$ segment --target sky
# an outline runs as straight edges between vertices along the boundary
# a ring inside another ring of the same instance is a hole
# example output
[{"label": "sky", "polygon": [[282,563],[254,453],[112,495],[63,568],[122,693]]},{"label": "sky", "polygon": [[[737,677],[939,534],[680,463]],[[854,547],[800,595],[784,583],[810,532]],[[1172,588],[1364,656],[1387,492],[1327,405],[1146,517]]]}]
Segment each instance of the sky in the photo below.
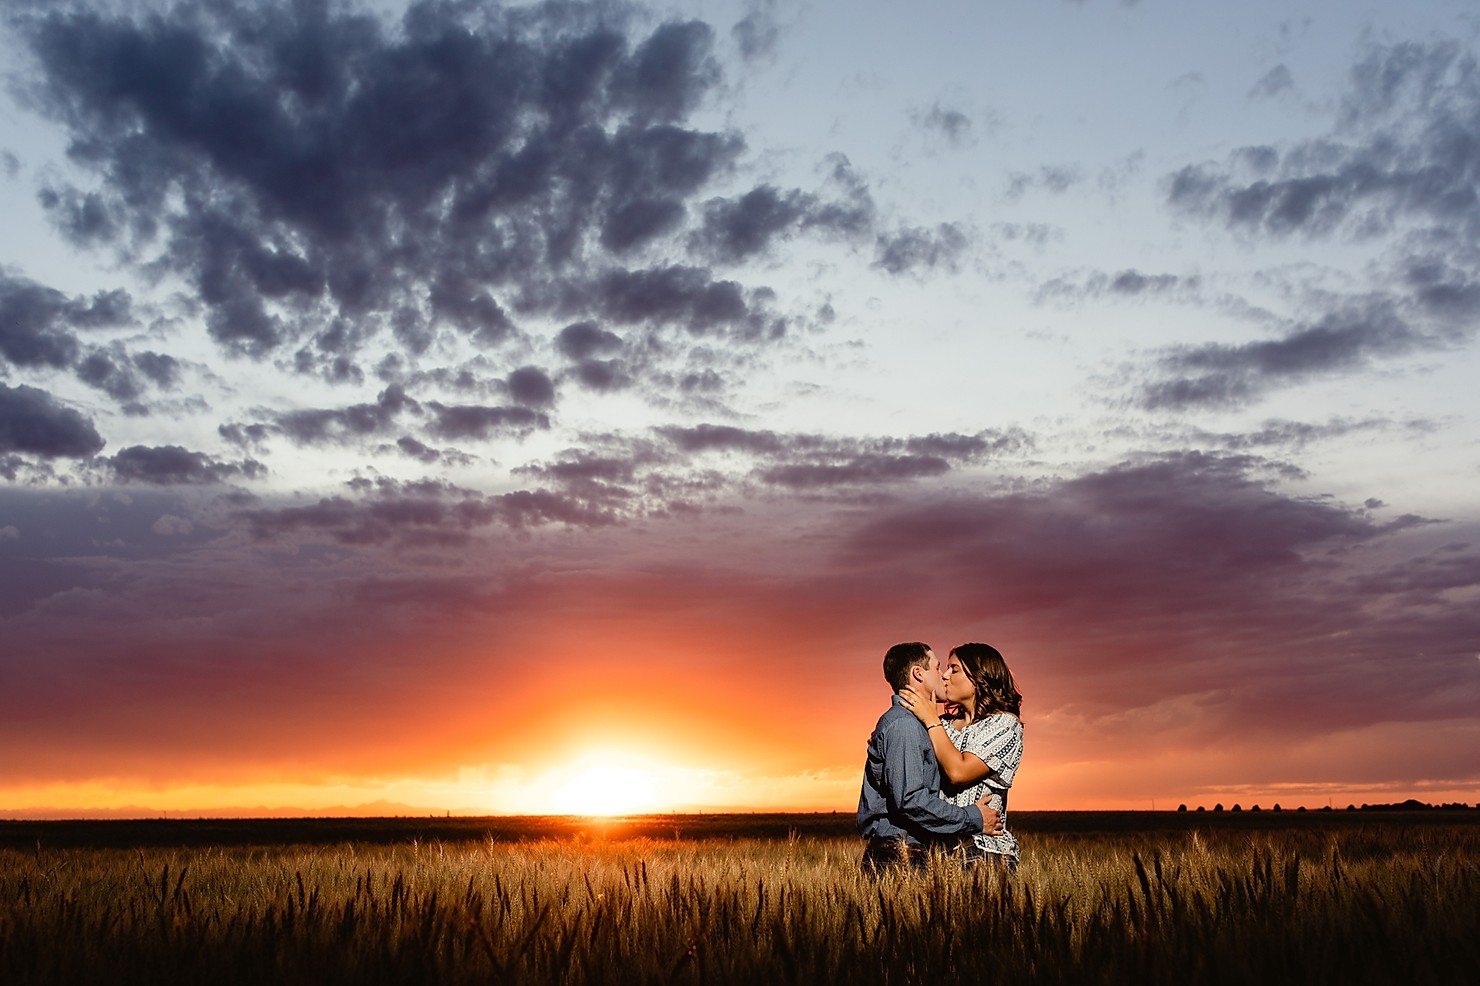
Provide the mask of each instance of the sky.
[{"label": "sky", "polygon": [[1480,800],[1480,119],[1480,17],[1469,2],[797,2],[551,3],[202,0],[4,0],[0,38],[0,815],[433,811],[511,813],[854,809],[867,735],[890,698],[879,664],[891,643],[988,641],[1004,653],[1024,694],[1025,756],[1011,798],[1017,810]]}]

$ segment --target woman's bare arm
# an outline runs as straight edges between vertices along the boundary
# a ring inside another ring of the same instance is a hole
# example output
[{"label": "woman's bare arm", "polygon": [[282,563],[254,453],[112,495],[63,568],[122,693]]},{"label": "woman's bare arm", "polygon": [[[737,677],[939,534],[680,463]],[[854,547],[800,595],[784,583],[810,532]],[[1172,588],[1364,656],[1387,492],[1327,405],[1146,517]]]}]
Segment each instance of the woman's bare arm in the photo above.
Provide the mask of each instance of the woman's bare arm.
[{"label": "woman's bare arm", "polygon": [[927,703],[911,692],[899,692],[902,704],[918,718],[927,728],[936,757],[946,778],[955,786],[979,780],[989,774],[989,768],[976,754],[960,752],[952,743],[944,728],[933,702]]}]

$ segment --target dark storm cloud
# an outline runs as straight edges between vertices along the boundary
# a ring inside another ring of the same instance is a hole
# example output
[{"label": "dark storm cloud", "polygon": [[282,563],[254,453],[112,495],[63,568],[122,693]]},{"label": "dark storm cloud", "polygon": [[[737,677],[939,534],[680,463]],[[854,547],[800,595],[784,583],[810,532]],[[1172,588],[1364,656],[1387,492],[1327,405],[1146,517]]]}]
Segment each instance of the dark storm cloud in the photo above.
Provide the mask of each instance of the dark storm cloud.
[{"label": "dark storm cloud", "polygon": [[[1163,584],[1171,570],[1208,567],[1244,571],[1248,577],[1297,561],[1301,550],[1345,539],[1363,539],[1375,535],[1375,525],[1361,517],[1322,502],[1291,499],[1269,492],[1247,475],[1254,460],[1182,453],[1144,464],[1132,464],[1057,484],[1044,493],[1027,493],[985,500],[961,500],[912,508],[883,517],[860,533],[852,550],[863,555],[889,553],[948,555],[964,568],[972,558],[1011,545],[1018,594],[1024,603],[1061,602],[1071,590],[1089,610],[1112,609],[1155,582],[1159,595],[1171,587]],[[1063,566],[1084,569],[1079,578],[1058,581],[1046,576]],[[1032,544],[1044,549],[1039,563],[1020,557]],[[1024,521],[1038,536],[1025,537]],[[1157,606],[1175,603],[1175,599],[1158,598]]]},{"label": "dark storm cloud", "polygon": [[127,293],[119,290],[97,293],[91,299],[71,296],[0,269],[0,356],[19,368],[66,368],[77,359],[81,348],[74,330],[117,327],[128,324],[132,319],[131,300]]},{"label": "dark storm cloud", "polygon": [[[546,410],[555,400],[555,383],[540,367],[526,366],[512,372],[505,381],[482,383],[482,389],[503,389],[516,404],[448,404],[441,401],[416,401],[400,383],[390,383],[373,401],[341,407],[309,407],[278,413],[248,426],[234,421],[217,429],[224,439],[238,446],[258,446],[276,433],[300,447],[324,444],[355,444],[405,431],[410,426],[425,423],[427,433],[443,440],[485,440],[501,435],[519,437],[552,425]],[[425,457],[429,449],[412,435],[398,437],[401,449],[413,457]],[[478,388],[474,382],[468,382],[468,389]]]},{"label": "dark storm cloud", "polygon": [[102,351],[95,351],[77,365],[77,375],[80,380],[105,392],[121,402],[135,402],[142,392],[141,384],[129,367]]},{"label": "dark storm cloud", "polygon": [[[0,549],[0,618],[13,616],[58,593],[79,589],[93,592],[98,609],[89,613],[87,619],[99,618],[109,626],[107,632],[84,634],[74,640],[94,654],[127,631],[135,616],[167,601],[159,597],[142,604],[139,613],[129,613],[127,605],[116,608],[103,596],[139,574],[125,567],[133,563],[173,556],[217,535],[219,531],[192,529],[181,519],[191,511],[178,492],[140,486],[123,493],[95,490],[66,492],[0,486],[0,528],[10,526],[17,532]],[[49,638],[55,643],[70,635],[52,624]]]},{"label": "dark storm cloud", "polygon": [[1375,299],[1366,307],[1330,314],[1315,324],[1298,327],[1283,338],[1235,345],[1217,344],[1174,348],[1160,357],[1159,368],[1164,378],[1145,385],[1139,401],[1144,407],[1155,409],[1174,409],[1192,407],[1237,407],[1255,400],[1270,389],[1318,375],[1364,367],[1376,358],[1396,356],[1435,345],[1433,340],[1415,331],[1384,299]]},{"label": "dark storm cloud", "polygon": [[237,516],[246,521],[255,537],[270,538],[302,533],[322,533],[343,544],[375,544],[407,536],[427,543],[455,545],[467,542],[471,530],[491,521],[484,511],[484,499],[478,494],[437,483],[405,484],[386,482],[367,489],[357,487],[355,496],[324,497],[312,504],[241,511]]},{"label": "dark storm cloud", "polygon": [[953,433],[911,437],[903,440],[902,446],[909,454],[935,456],[957,461],[968,462],[980,461],[991,457],[1027,450],[1033,446],[1028,434],[1016,429],[999,430],[993,429],[969,435]]},{"label": "dark storm cloud", "polygon": [[101,450],[105,443],[91,422],[77,411],[59,403],[46,391],[23,385],[14,388],[0,382],[0,452],[39,456],[43,458],[85,458]]},{"label": "dark storm cloud", "polygon": [[614,75],[616,100],[643,118],[668,122],[681,119],[696,107],[701,99],[720,79],[718,65],[710,58],[713,30],[707,25],[696,21],[664,24],[639,46],[634,54]]},{"label": "dark storm cloud", "polygon": [[561,354],[574,362],[565,375],[575,379],[582,387],[599,392],[623,389],[636,382],[626,361],[618,358],[598,358],[615,356],[624,350],[624,342],[621,337],[588,321],[574,323],[561,330],[555,338],[556,347]]},{"label": "dark storm cloud", "polygon": [[[1374,46],[1353,69],[1337,128],[1331,136],[1297,143],[1286,148],[1248,147],[1234,154],[1227,165],[1188,166],[1169,177],[1168,201],[1178,210],[1223,222],[1232,228],[1276,236],[1324,236],[1341,230],[1355,237],[1368,237],[1406,219],[1458,234],[1480,229],[1480,197],[1476,191],[1480,160],[1474,149],[1480,138],[1480,76],[1474,56],[1454,41]],[[1472,252],[1473,235],[1462,249]]]},{"label": "dark storm cloud", "polygon": [[529,527],[557,524],[575,528],[588,528],[605,526],[614,523],[616,519],[610,511],[599,506],[593,506],[583,498],[570,496],[547,490],[523,490],[500,495],[493,499],[501,520],[514,527]]},{"label": "dark storm cloud", "polygon": [[436,402],[428,402],[426,406],[434,416],[429,428],[433,435],[446,440],[474,439],[485,440],[500,435],[521,436],[535,430],[547,429],[551,424],[547,415],[524,406],[446,405]]},{"label": "dark storm cloud", "polygon": [[875,266],[891,274],[899,274],[920,269],[931,270],[938,268],[954,270],[960,257],[965,253],[971,242],[970,238],[957,224],[943,223],[934,229],[912,228],[881,236],[877,239]]},{"label": "dark storm cloud", "polygon": [[546,407],[554,403],[556,395],[554,383],[542,369],[532,366],[525,366],[514,371],[508,376],[507,383],[510,394],[518,404],[530,407]]},{"label": "dark storm cloud", "polygon": [[240,447],[261,446],[272,435],[272,430],[268,425],[259,423],[245,425],[237,423],[230,423],[218,426],[217,433],[225,440]]},{"label": "dark storm cloud", "polygon": [[522,528],[556,524],[577,527],[596,527],[613,523],[613,515],[574,496],[546,490],[523,490],[489,496],[436,481],[405,483],[384,479],[374,482],[362,480],[351,483],[352,494],[327,497],[306,505],[241,511],[237,515],[258,539],[299,536],[324,536],[345,545],[371,545],[392,542],[407,545],[455,547],[469,543],[479,530],[495,526]]},{"label": "dark storm cloud", "polygon": [[701,370],[676,375],[662,375],[670,378],[674,387],[684,394],[691,396],[716,395],[723,393],[730,385],[731,381],[723,374],[711,368],[706,368]]},{"label": "dark storm cloud", "polygon": [[[351,442],[363,438],[386,434],[398,428],[401,414],[419,410],[420,405],[406,394],[402,387],[393,384],[380,393],[374,403],[363,403],[341,408],[317,409],[298,409],[277,414],[271,422],[274,428],[296,444],[305,445],[328,443]],[[235,429],[231,435],[251,435],[251,431],[242,431],[240,426],[227,426]]]},{"label": "dark storm cloud", "polygon": [[[1348,582],[1354,592],[1373,598],[1393,599],[1405,605],[1447,610],[1452,595],[1465,593],[1480,585],[1480,551],[1473,543],[1451,542],[1428,554],[1408,559],[1387,569],[1377,572],[1355,574]],[[1467,622],[1462,618],[1455,622],[1461,626]]]},{"label": "dark storm cloud", "polygon": [[818,193],[761,185],[737,197],[712,199],[704,205],[702,225],[689,236],[689,247],[701,256],[719,263],[738,263],[772,250],[779,243],[803,233],[860,244],[871,244],[875,252],[874,266],[891,274],[939,267],[954,271],[958,259],[972,243],[972,237],[957,223],[942,223],[933,228],[910,226],[892,230],[885,228],[867,184],[842,155],[832,155],[823,191]]},{"label": "dark storm cloud", "polygon": [[202,453],[171,445],[157,447],[135,446],[122,449],[108,460],[116,477],[123,482],[136,482],[154,485],[215,485],[239,478],[254,479],[266,474],[265,466],[249,458],[239,462],[222,462]]},{"label": "dark storm cloud", "polygon": [[941,434],[904,439],[820,440],[810,436],[788,436],[782,452],[772,458],[783,460],[759,467],[755,475],[765,483],[795,490],[824,489],[835,487],[886,483],[945,474],[959,465],[977,462],[1026,449],[1030,444],[1026,435],[1018,431],[988,430],[973,435]]},{"label": "dark storm cloud", "polygon": [[377,375],[388,384],[423,389],[444,389],[467,395],[488,396],[507,393],[507,379],[500,381],[495,377],[499,367],[482,353],[462,364],[411,369],[406,360],[393,353],[386,357],[376,368]]},{"label": "dark storm cloud", "polygon": [[715,281],[706,269],[679,264],[660,268],[612,271],[577,294],[573,294],[565,306],[567,313],[582,307],[596,313],[605,320],[621,324],[653,323],[679,326],[696,336],[724,333],[742,337],[753,336],[764,319],[756,295],[734,281]]},{"label": "dark storm cloud", "polygon": [[1440,331],[1441,335],[1433,341],[1437,344],[1446,341],[1461,341],[1470,335],[1480,310],[1480,272],[1475,265],[1459,266],[1440,256],[1420,254],[1413,254],[1403,266],[1398,290],[1416,313],[1429,319]]},{"label": "dark storm cloud", "polygon": [[[1216,433],[1199,430],[1191,431],[1187,437],[1199,447],[1237,451],[1246,451],[1258,449],[1297,450],[1312,444],[1363,432],[1382,431],[1395,427],[1397,423],[1384,419],[1371,418],[1360,420],[1337,419],[1320,424],[1296,421],[1270,420],[1252,432]],[[1421,421],[1407,422],[1403,427],[1419,434],[1430,426]]]},{"label": "dark storm cloud", "polygon": [[939,476],[963,466],[1022,451],[1032,444],[1024,432],[988,430],[975,434],[937,434],[905,438],[808,435],[746,429],[729,425],[702,424],[656,428],[647,439],[623,434],[583,435],[583,447],[568,449],[550,461],[523,465],[512,471],[546,488],[528,491],[528,496],[552,494],[604,523],[698,511],[757,493],[846,501],[887,492],[888,487],[926,477]]},{"label": "dark storm cloud", "polygon": [[727,425],[702,424],[697,426],[660,428],[656,433],[681,454],[690,456],[715,453],[744,455],[757,461],[750,476],[765,485],[794,490],[826,490],[831,488],[880,484],[944,474],[956,466],[1022,450],[1032,443],[1021,431],[988,430],[972,435],[948,434],[906,438],[846,438],[749,430]]},{"label": "dark storm cloud", "polygon": [[634,378],[628,374],[620,361],[610,360],[585,360],[576,365],[571,372],[583,387],[599,392],[619,390],[632,386],[635,382]]},{"label": "dark storm cloud", "polygon": [[131,296],[124,290],[99,291],[91,297],[71,296],[0,269],[0,359],[23,371],[71,369],[80,381],[109,395],[129,414],[146,414],[149,407],[142,401],[151,384],[161,388],[173,387],[179,376],[178,360],[151,351],[133,354],[119,341],[96,347],[87,341],[90,332],[134,326],[137,320]]},{"label": "dark storm cloud", "polygon": [[866,184],[842,157],[834,157],[824,193],[820,194],[761,185],[737,197],[712,199],[704,205],[702,225],[689,238],[690,249],[716,262],[735,264],[769,251],[775,244],[801,232],[858,240],[874,233],[878,221],[877,210]]},{"label": "dark storm cloud", "polygon": [[[1427,523],[1408,516],[1386,524],[1325,498],[1300,498],[1271,489],[1254,477],[1265,465],[1256,459],[1180,453],[1007,495],[972,498],[947,496],[879,512],[854,534],[841,561],[848,570],[910,573],[881,583],[877,591],[903,607],[939,607],[954,620],[990,624],[996,634],[1038,641],[1037,674],[1078,681],[1076,703],[1107,714],[1185,696],[1202,696],[1204,718],[1274,725],[1295,705],[1310,728],[1351,726],[1399,706],[1442,717],[1463,706],[1480,616],[1441,602],[1443,593],[1472,591],[1480,577],[1477,544],[1462,541],[1395,566],[1383,563],[1378,547]],[[1405,662],[1397,679],[1359,671],[1391,667],[1395,654]]]},{"label": "dark storm cloud", "polygon": [[170,389],[178,384],[181,374],[181,362],[172,356],[151,351],[136,352],[132,357],[133,365],[148,379],[161,389]]},{"label": "dark storm cloud", "polygon": [[848,457],[842,461],[824,463],[806,462],[768,467],[758,471],[759,478],[770,484],[793,489],[814,489],[844,485],[885,483],[945,474],[951,470],[951,463],[943,457],[900,454],[862,453]]},{"label": "dark storm cloud", "polygon": [[632,484],[636,481],[638,466],[654,460],[635,453],[629,456],[620,458],[603,455],[582,450],[571,450],[561,459],[549,465],[522,467],[519,472],[540,476],[565,485],[578,486]]},{"label": "dark storm cloud", "polygon": [[736,451],[762,455],[773,455],[782,453],[787,446],[787,439],[772,432],[748,430],[732,426],[703,424],[691,427],[659,428],[659,434],[668,440],[680,451],[691,453],[713,451]]},{"label": "dark storm cloud", "polygon": [[[22,85],[28,106],[65,128],[72,169],[51,172],[40,198],[58,227],[82,245],[113,252],[126,267],[184,280],[196,322],[221,349],[336,384],[362,385],[368,376],[413,391],[422,402],[294,409],[222,425],[238,443],[257,425],[298,444],[481,438],[548,427],[561,386],[602,393],[634,389],[716,409],[757,345],[784,345],[810,317],[792,314],[770,289],[717,269],[753,261],[802,236],[874,251],[876,268],[890,274],[956,270],[971,237],[953,223],[884,229],[867,182],[841,154],[824,157],[815,189],[734,185],[748,149],[741,135],[695,126],[695,111],[724,91],[709,26],[694,20],[637,28],[646,15],[625,5],[413,3],[397,24],[349,4],[187,0],[170,6],[122,10],[98,3],[35,4],[10,16],[33,59]],[[36,367],[69,367],[132,414],[158,413],[148,389],[177,387],[181,365],[169,355],[79,344],[82,311],[62,319],[60,296],[48,295],[39,318],[7,321],[0,354]],[[774,6],[761,2],[735,30],[745,57],[759,57],[774,39]],[[553,318],[568,325],[553,341],[566,366],[519,368]],[[92,303],[94,322],[126,314],[127,296],[115,294]],[[938,123],[954,134],[963,122],[943,111]],[[402,417],[419,415],[426,434],[410,433]],[[37,307],[38,295],[21,291],[15,301]],[[433,365],[450,352],[462,366]]]},{"label": "dark storm cloud", "polygon": [[1353,372],[1385,360],[1464,344],[1474,337],[1480,308],[1480,143],[1480,67],[1472,54],[1453,41],[1372,46],[1355,66],[1332,134],[1283,146],[1255,145],[1236,149],[1225,162],[1186,166],[1167,178],[1167,197],[1173,209],[1244,234],[1280,239],[1340,237],[1361,243],[1385,236],[1389,253],[1373,269],[1369,293],[1342,297],[1315,290],[1307,304],[1312,312],[1289,322],[1281,339],[1177,348],[1159,354],[1158,378],[1144,388],[1139,402],[1151,408],[1234,407],[1257,400],[1270,390],[1318,376]]},{"label": "dark storm cloud", "polygon": [[178,380],[180,370],[178,361],[171,357],[149,352],[130,355],[122,344],[113,344],[104,348],[94,349],[76,364],[75,371],[79,380],[102,391],[119,402],[126,413],[148,413],[148,408],[142,402],[150,383],[162,388],[172,387]]},{"label": "dark storm cloud", "polygon": [[400,321],[408,337],[444,325],[493,346],[516,331],[497,293],[536,289],[549,272],[601,263],[601,245],[620,253],[668,231],[687,197],[731,164],[744,147],[738,138],[684,129],[680,124],[718,80],[708,26],[693,22],[663,24],[646,37],[626,37],[619,17],[555,6],[499,14],[446,4],[414,4],[398,31],[326,4],[186,4],[137,20],[74,7],[33,15],[23,23],[44,75],[33,89],[34,104],[70,130],[74,158],[104,179],[99,189],[55,188],[44,199],[65,229],[130,250],[157,249],[159,259],[190,279],[208,308],[208,328],[221,345],[261,356],[327,315]]},{"label": "dark storm cloud", "polygon": [[440,450],[433,448],[410,436],[403,436],[396,441],[396,447],[407,456],[421,462],[429,464],[440,460],[443,454]]},{"label": "dark storm cloud", "polygon": [[580,322],[569,325],[560,332],[556,338],[557,347],[566,356],[574,360],[584,360],[593,356],[607,355],[621,350],[622,342],[620,337],[590,322]]},{"label": "dark storm cloud", "polygon": [[[626,325],[644,323],[758,341],[777,336],[767,291],[719,278],[693,260],[736,263],[797,232],[872,237],[875,215],[866,185],[840,158],[832,163],[825,195],[762,186],[723,201],[704,194],[746,151],[740,136],[694,129],[686,121],[721,82],[708,25],[671,21],[642,34],[623,6],[540,5],[513,9],[437,3],[414,3],[397,27],[338,4],[186,2],[149,15],[114,15],[78,3],[14,14],[42,73],[27,88],[32,105],[68,130],[73,161],[99,178],[94,188],[52,182],[41,197],[61,229],[89,245],[112,245],[129,261],[175,271],[194,286],[210,336],[225,349],[263,359],[286,345],[299,347],[296,368],[334,380],[359,379],[352,356],[370,340],[388,333],[411,353],[426,353],[439,337],[462,337],[487,350],[522,336],[521,318],[553,316]],[[925,263],[949,244],[907,233]],[[758,6],[741,34],[744,44],[762,45]],[[71,354],[47,349],[37,338],[34,357],[65,361]],[[587,384],[603,390],[599,371],[587,370]]]},{"label": "dark storm cloud", "polygon": [[[583,436],[586,447],[567,449],[551,462],[533,463],[516,468],[513,472],[545,486],[519,494],[529,506],[548,510],[555,504],[567,511],[573,507],[602,524],[690,509],[697,505],[690,498],[702,492],[715,493],[726,486],[714,475],[696,477],[694,467],[664,443],[615,434]],[[578,523],[580,517],[562,522],[569,524]],[[589,519],[580,523],[590,527]]]},{"label": "dark storm cloud", "polygon": [[735,263],[766,251],[775,237],[799,228],[804,220],[819,205],[815,197],[796,190],[782,191],[768,185],[758,187],[735,199],[715,199],[705,205],[703,227],[695,236],[696,248],[722,262]]}]

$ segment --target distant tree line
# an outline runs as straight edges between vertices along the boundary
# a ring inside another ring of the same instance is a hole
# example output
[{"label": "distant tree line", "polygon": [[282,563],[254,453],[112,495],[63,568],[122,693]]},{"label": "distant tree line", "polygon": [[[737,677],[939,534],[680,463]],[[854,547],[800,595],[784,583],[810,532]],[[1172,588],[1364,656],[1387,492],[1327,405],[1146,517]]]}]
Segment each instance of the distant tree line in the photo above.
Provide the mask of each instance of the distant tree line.
[{"label": "distant tree line", "polygon": [[[1474,806],[1461,802],[1446,803],[1434,805],[1412,799],[1408,799],[1400,803],[1347,805],[1345,811],[1409,811],[1432,810],[1480,810],[1480,803]],[[1275,803],[1270,810],[1277,812],[1288,810],[1299,812],[1307,812],[1307,807],[1301,806],[1291,809],[1284,809],[1279,803]],[[1211,808],[1212,812],[1221,812],[1225,810],[1222,803],[1217,803]],[[1240,812],[1245,811],[1240,804],[1234,803],[1229,811]],[[1189,812],[1189,807],[1185,803],[1178,806],[1177,812]],[[1330,812],[1336,809],[1328,805],[1314,810],[1325,812]],[[1256,803],[1249,810],[1255,812],[1264,810]],[[1202,812],[1209,810],[1199,804],[1193,811]]]}]

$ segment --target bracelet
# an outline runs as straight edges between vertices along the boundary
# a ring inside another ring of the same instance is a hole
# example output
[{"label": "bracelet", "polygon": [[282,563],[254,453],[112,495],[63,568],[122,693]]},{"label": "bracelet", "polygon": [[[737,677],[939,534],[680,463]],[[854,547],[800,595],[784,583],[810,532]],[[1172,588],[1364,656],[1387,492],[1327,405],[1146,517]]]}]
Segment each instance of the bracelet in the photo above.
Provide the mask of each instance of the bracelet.
[{"label": "bracelet", "polygon": [[937,723],[927,726],[927,732],[931,729],[939,727],[943,727],[943,723],[940,721],[935,722]]}]

